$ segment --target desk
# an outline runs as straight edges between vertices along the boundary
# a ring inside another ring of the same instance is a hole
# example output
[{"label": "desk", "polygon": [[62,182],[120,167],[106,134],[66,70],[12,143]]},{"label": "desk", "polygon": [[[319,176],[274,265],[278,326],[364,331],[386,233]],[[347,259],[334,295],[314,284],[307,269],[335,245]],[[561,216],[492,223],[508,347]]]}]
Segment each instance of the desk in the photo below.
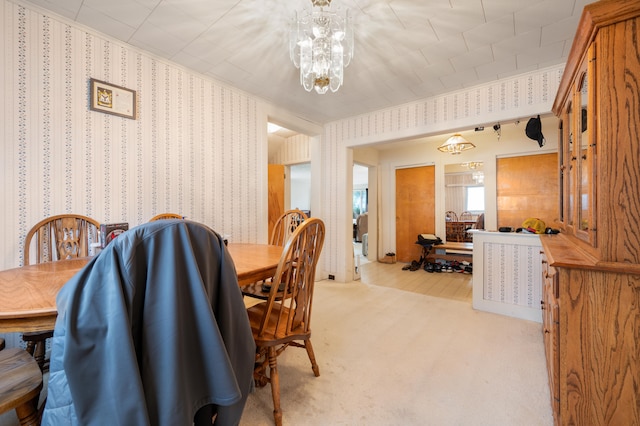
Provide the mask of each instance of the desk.
[{"label": "desk", "polygon": [[[56,295],[63,285],[87,264],[91,258],[80,258],[32,265],[0,271],[0,327],[0,333],[53,330],[57,314],[56,305]],[[254,244],[238,244],[230,243],[227,248],[234,261],[238,278],[239,284],[243,285],[272,277],[276,270],[283,247],[277,246]]]}]

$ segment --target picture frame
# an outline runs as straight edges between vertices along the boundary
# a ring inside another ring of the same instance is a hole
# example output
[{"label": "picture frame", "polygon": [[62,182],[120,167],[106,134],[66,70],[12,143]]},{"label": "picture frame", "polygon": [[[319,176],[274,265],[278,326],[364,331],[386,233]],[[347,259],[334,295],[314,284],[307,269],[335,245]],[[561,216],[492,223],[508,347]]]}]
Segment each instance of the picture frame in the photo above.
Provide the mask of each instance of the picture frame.
[{"label": "picture frame", "polygon": [[95,79],[90,78],[90,110],[97,111],[122,117],[135,120],[136,118],[136,91],[123,87]]}]

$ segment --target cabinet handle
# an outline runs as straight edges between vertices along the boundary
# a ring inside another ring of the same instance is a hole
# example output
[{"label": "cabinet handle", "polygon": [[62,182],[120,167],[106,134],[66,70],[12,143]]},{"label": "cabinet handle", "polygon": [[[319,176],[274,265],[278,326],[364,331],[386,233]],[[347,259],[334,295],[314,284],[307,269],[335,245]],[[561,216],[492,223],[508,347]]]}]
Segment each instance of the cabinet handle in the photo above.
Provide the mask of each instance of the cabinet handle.
[{"label": "cabinet handle", "polygon": [[547,328],[546,330],[545,328],[544,333],[549,334],[550,332]]},{"label": "cabinet handle", "polygon": [[576,156],[572,156],[571,159],[571,161],[573,161],[577,160],[577,157]]},{"label": "cabinet handle", "polygon": [[584,160],[587,160],[587,155],[585,154],[583,154],[581,158]]},{"label": "cabinet handle", "polygon": [[544,300],[541,300],[541,310],[544,310],[545,309],[545,305]]}]

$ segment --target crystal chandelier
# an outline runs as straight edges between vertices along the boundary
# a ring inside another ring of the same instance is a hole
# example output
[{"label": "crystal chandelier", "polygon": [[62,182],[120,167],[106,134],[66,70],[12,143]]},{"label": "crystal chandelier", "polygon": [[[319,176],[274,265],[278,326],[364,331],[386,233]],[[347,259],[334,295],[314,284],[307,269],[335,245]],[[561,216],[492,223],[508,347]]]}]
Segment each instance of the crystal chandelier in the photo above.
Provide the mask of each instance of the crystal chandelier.
[{"label": "crystal chandelier", "polygon": [[311,0],[312,8],[306,8],[299,13],[295,12],[290,31],[290,57],[296,67],[300,69],[300,81],[305,90],[310,91],[315,88],[317,93],[324,94],[329,88],[333,92],[337,91],[343,83],[344,68],[348,66],[353,56],[353,26],[347,9],[343,17],[330,9],[331,0]]},{"label": "crystal chandelier", "polygon": [[453,154],[459,154],[463,151],[474,148],[476,146],[468,141],[459,134],[455,134],[449,138],[443,144],[438,147],[438,150],[442,152],[447,152]]},{"label": "crystal chandelier", "polygon": [[483,166],[483,162],[469,162],[465,163],[461,163],[460,166],[468,168],[469,170],[473,170],[472,174],[472,178],[475,184],[479,184],[480,185],[484,183],[484,172],[481,170]]}]

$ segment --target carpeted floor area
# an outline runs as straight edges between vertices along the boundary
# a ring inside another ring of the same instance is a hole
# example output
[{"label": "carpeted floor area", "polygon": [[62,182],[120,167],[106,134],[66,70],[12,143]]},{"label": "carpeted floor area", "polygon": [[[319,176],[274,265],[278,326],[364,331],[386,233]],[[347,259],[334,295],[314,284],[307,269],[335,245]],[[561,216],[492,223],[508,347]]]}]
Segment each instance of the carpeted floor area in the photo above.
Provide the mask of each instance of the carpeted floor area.
[{"label": "carpeted floor area", "polygon": [[[305,350],[290,347],[279,359],[282,397],[283,421],[285,425],[529,425],[553,425],[540,324],[473,310],[469,303],[429,296],[356,282],[344,284],[322,281],[317,283],[314,303],[312,340],[322,375],[314,378]],[[270,388],[260,388],[248,398],[241,425],[269,425],[273,423]]]},{"label": "carpeted floor area", "polygon": [[[540,324],[473,310],[469,300],[456,300],[374,285],[359,281],[345,284],[331,281],[317,282],[313,311],[312,340],[321,375],[314,378],[305,350],[290,347],[279,359],[283,417],[283,425],[339,425],[542,426],[553,424]],[[249,397],[240,426],[273,425],[270,387],[256,389]],[[448,275],[400,271],[401,265],[388,265],[389,273],[376,269],[376,277],[389,281],[395,273],[401,282],[407,278],[440,281]],[[0,426],[18,425],[14,412],[0,415]]]}]

